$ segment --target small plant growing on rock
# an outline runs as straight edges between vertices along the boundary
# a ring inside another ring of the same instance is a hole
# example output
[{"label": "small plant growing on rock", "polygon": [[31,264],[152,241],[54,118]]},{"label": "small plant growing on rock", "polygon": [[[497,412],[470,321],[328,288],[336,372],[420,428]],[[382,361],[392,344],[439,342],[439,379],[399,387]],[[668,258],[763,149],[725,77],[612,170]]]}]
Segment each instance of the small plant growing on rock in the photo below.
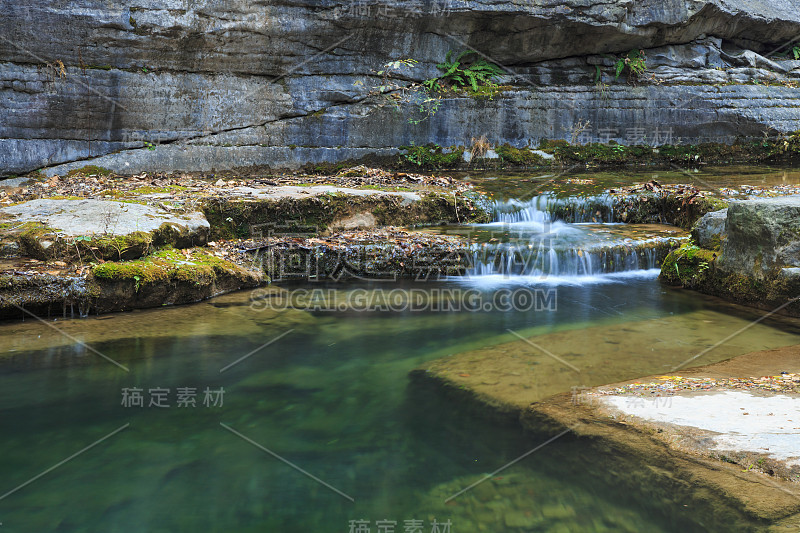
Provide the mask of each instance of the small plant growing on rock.
[{"label": "small plant growing on rock", "polygon": [[[401,109],[401,104],[410,103],[416,108],[418,115],[408,119],[409,123],[416,124],[423,122],[434,115],[440,106],[440,96],[434,95],[423,89],[422,83],[410,82],[406,72],[410,72],[419,62],[411,58],[392,61],[387,63],[375,73],[381,77],[379,85],[369,93],[374,96],[380,96],[383,100],[382,105],[389,105],[398,113]],[[356,82],[358,86],[362,82]]]},{"label": "small plant growing on rock", "polygon": [[389,78],[399,75],[404,71],[413,69],[418,62],[417,60],[410,58],[396,60],[385,64],[382,69],[376,73],[381,77],[381,84],[378,88],[379,93],[384,93],[399,89],[401,88],[401,85]]},{"label": "small plant growing on rock", "polygon": [[[710,263],[705,257],[708,252],[696,245],[693,240],[689,239],[667,257],[670,258],[677,275],[677,279],[685,278],[694,275],[705,273],[710,267]],[[687,270],[682,273],[678,263],[683,262]]]},{"label": "small plant growing on rock", "polygon": [[782,52],[778,52],[774,54],[774,57],[779,58],[786,59],[791,56],[796,60],[800,59],[800,45],[796,45]]},{"label": "small plant growing on rock", "polygon": [[463,161],[464,148],[451,147],[451,151],[447,153],[443,152],[443,147],[435,144],[429,144],[422,146],[401,146],[400,149],[406,152],[402,157],[408,162],[422,168],[433,168],[437,169],[446,168],[454,168],[460,166]]},{"label": "small plant growing on rock", "polygon": [[57,60],[53,63],[47,63],[48,68],[51,82],[55,82],[57,80],[64,80],[67,76],[67,72],[64,64],[62,60]]},{"label": "small plant growing on rock", "polygon": [[485,135],[478,138],[472,138],[471,141],[472,144],[471,149],[473,159],[486,157],[485,156],[490,148],[491,147],[486,136]]},{"label": "small plant growing on rock", "polygon": [[579,145],[579,140],[583,131],[587,129],[591,124],[591,122],[587,120],[585,123],[580,121],[573,125],[571,131],[570,145]]},{"label": "small plant growing on rock", "polygon": [[607,102],[609,99],[608,89],[608,85],[602,81],[602,71],[599,65],[595,65],[596,70],[595,83],[595,87],[599,94],[602,100]]},{"label": "small plant growing on rock", "polygon": [[502,75],[503,71],[498,65],[490,63],[484,59],[465,61],[466,57],[477,53],[471,50],[463,51],[452,60],[453,53],[451,49],[447,54],[444,62],[437,65],[437,68],[444,73],[437,78],[428,79],[422,84],[430,91],[441,90],[447,85],[461,89],[469,87],[474,92],[478,92],[480,87],[495,87],[493,80]]},{"label": "small plant growing on rock", "polygon": [[630,51],[627,55],[617,60],[615,64],[615,79],[618,79],[623,72],[627,69],[629,76],[640,77],[647,71],[646,58],[643,50],[637,50],[635,49]]}]

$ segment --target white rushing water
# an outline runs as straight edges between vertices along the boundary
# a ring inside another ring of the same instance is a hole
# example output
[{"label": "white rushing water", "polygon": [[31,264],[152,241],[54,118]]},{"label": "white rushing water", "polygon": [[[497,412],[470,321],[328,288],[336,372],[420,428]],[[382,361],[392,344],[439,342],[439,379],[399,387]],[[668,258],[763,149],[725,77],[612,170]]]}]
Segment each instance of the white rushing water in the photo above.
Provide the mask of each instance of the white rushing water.
[{"label": "white rushing water", "polygon": [[612,223],[614,219],[614,211],[613,198],[607,194],[583,197],[576,196],[559,198],[550,193],[544,193],[526,201],[515,199],[495,202],[492,211],[494,221],[502,223],[517,223],[522,222],[551,223],[561,220],[571,223]]},{"label": "white rushing water", "polygon": [[[492,209],[494,220],[488,224],[476,225],[475,228],[488,233],[489,241],[474,245],[472,266],[467,273],[467,278],[481,280],[481,283],[504,281],[546,284],[563,284],[614,283],[631,276],[653,278],[657,276],[666,238],[631,239],[621,235],[611,236],[604,229],[618,229],[622,225],[613,223],[613,200],[607,195],[583,198],[559,199],[550,194],[544,194],[527,201],[511,200],[496,202]],[[561,215],[570,218],[569,222],[560,219]]]}]

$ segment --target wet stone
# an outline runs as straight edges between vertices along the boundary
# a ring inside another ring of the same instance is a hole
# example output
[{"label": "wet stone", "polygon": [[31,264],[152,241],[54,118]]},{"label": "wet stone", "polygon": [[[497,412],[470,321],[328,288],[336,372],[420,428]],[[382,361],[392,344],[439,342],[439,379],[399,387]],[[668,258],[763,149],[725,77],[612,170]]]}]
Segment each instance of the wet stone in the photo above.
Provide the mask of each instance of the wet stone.
[{"label": "wet stone", "polygon": [[538,517],[533,515],[533,513],[529,511],[512,511],[505,515],[505,522],[506,526],[514,528],[531,528],[536,526],[541,521]]},{"label": "wet stone", "polygon": [[569,518],[575,516],[575,511],[573,508],[563,505],[555,504],[543,506],[541,510],[544,517],[551,519],[560,519]]},{"label": "wet stone", "polygon": [[491,483],[483,483],[478,485],[473,489],[475,497],[479,500],[485,502],[493,499],[499,496]]}]

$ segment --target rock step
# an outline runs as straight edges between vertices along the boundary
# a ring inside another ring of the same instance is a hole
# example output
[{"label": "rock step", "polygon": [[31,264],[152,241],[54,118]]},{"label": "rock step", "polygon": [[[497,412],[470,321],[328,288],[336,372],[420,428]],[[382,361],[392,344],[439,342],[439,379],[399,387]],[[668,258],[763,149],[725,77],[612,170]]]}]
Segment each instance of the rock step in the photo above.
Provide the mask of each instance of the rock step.
[{"label": "rock step", "polygon": [[6,243],[6,251],[13,254],[14,248],[9,242],[17,241],[19,253],[41,260],[60,259],[78,254],[96,259],[133,259],[146,254],[152,247],[168,245],[178,248],[184,248],[206,244],[211,226],[202,212],[192,211],[182,214],[162,208],[137,203],[90,199],[37,199],[0,209],[0,236]]}]

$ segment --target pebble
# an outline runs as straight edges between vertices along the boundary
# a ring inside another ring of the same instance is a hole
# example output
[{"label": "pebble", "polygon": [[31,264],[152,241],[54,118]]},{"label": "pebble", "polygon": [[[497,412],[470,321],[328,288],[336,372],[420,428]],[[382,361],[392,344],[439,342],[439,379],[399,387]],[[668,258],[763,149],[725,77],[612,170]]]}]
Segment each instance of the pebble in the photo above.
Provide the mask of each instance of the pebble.
[{"label": "pebble", "polygon": [[730,378],[716,379],[708,377],[697,378],[678,376],[659,376],[659,382],[642,383],[638,382],[611,389],[599,389],[598,393],[602,394],[625,395],[656,395],[663,394],[670,395],[682,391],[706,391],[723,389],[728,390],[747,390],[777,393],[795,393],[800,394],[800,373],[783,373],[775,376],[752,377],[746,378]]}]

